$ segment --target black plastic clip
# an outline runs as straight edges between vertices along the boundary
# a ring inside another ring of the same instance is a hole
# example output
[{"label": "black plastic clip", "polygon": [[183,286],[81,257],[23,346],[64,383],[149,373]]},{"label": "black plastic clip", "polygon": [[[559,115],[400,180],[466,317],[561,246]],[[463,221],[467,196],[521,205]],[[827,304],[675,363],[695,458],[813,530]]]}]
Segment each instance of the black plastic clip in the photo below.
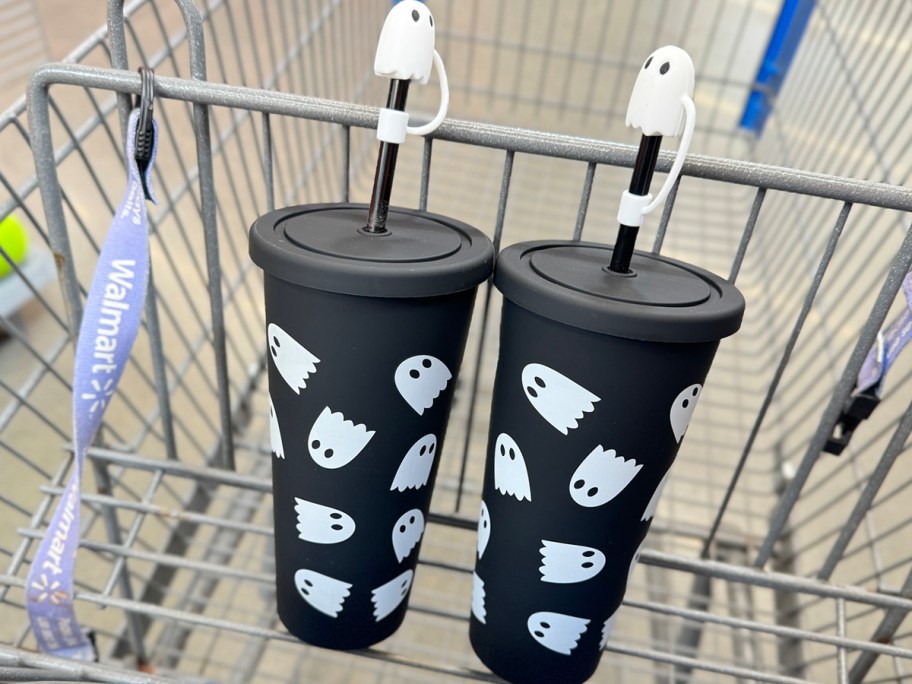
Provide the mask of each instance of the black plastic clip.
[{"label": "black plastic clip", "polygon": [[134,106],[140,110],[139,118],[134,137],[134,158],[137,163],[146,200],[152,200],[151,192],[147,185],[146,172],[151,162],[154,139],[153,118],[154,92],[154,71],[147,67],[140,67],[138,71],[141,77],[142,87],[140,96],[136,100]]},{"label": "black plastic clip", "polygon": [[855,430],[861,422],[869,417],[881,400],[876,391],[876,386],[859,393],[854,394],[850,397],[834,427],[833,433],[824,446],[824,451],[839,456],[848,444]]}]

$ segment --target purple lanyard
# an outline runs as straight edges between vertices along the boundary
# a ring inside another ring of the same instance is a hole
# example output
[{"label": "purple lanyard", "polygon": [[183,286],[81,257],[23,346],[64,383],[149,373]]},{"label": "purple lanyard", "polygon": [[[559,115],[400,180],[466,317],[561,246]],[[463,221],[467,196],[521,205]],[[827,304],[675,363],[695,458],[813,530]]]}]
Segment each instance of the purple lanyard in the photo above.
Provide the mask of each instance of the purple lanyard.
[{"label": "purple lanyard", "polygon": [[[32,562],[27,580],[26,601],[32,628],[41,651],[80,660],[97,660],[95,648],[77,621],[73,604],[74,569],[80,533],[81,479],[86,451],[93,441],[125,367],[141,324],[149,270],[148,218],[144,200],[143,179],[134,156],[134,140],[139,114],[138,108],[130,115],[127,139],[128,188],[115,215],[101,251],[88,295],[76,345],[73,388],[73,424],[74,464],[66,487],[44,537]],[[157,125],[153,122],[152,158],[145,172],[146,187],[151,189],[151,175],[157,140]]]},{"label": "purple lanyard", "polygon": [[877,341],[867,356],[859,373],[856,385],[856,392],[862,392],[873,388],[878,397],[881,393],[883,379],[899,355],[912,339],[912,271],[903,280],[902,290],[906,299],[907,307],[901,315],[883,332],[878,335]]}]

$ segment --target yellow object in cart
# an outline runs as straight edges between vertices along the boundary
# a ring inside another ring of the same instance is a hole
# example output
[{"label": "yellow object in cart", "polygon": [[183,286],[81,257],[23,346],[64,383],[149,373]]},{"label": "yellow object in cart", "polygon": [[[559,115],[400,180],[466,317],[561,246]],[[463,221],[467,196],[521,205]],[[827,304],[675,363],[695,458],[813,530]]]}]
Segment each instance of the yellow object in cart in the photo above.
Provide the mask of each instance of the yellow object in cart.
[{"label": "yellow object in cart", "polygon": [[[0,222],[0,246],[9,258],[17,265],[23,262],[27,254],[29,241],[27,233],[21,221],[11,213]],[[8,260],[0,254],[0,279],[6,276],[13,270]]]}]

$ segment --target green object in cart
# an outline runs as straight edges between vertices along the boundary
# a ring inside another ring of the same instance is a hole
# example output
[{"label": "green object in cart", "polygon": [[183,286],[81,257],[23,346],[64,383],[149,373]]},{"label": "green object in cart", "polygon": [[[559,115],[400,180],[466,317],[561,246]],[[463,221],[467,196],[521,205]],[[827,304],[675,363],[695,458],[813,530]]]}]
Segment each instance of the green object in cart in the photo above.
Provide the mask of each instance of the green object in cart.
[{"label": "green object in cart", "polygon": [[[18,218],[11,214],[0,222],[0,246],[9,258],[17,265],[23,262],[28,251],[28,236],[22,223]],[[12,270],[10,262],[0,254],[0,278],[7,276]]]}]

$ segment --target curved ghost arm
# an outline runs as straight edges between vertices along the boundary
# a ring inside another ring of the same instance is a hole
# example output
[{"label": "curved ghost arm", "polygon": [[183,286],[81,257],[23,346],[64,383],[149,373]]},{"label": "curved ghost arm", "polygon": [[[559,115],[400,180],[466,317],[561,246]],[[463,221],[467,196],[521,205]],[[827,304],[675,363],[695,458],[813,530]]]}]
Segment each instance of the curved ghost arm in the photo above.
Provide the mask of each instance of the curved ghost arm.
[{"label": "curved ghost arm", "polygon": [[685,94],[681,98],[681,103],[685,113],[685,125],[681,140],[676,155],[675,160],[663,186],[657,195],[653,198],[651,202],[642,209],[642,214],[645,216],[654,210],[664,202],[678,178],[690,146],[695,128],[696,111],[692,98]]},{"label": "curved ghost arm", "polygon": [[406,129],[406,132],[413,135],[424,136],[434,132],[443,122],[447,115],[449,102],[449,94],[448,81],[443,61],[439,53],[435,49],[433,58],[435,67],[439,76],[441,93],[440,105],[437,113],[431,121],[421,126],[414,127],[409,125]]}]

